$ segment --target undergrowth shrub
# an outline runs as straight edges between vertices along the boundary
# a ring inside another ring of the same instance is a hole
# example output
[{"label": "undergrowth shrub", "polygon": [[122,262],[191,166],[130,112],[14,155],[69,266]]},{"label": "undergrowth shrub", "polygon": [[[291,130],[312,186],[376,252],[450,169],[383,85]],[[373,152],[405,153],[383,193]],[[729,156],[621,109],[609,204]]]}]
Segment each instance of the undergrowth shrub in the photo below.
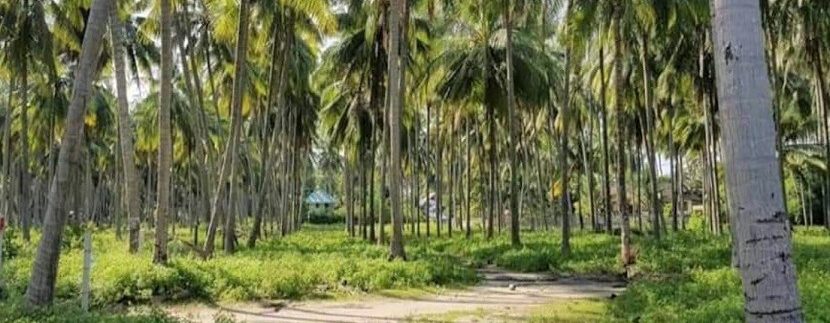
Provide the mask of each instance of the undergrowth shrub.
[{"label": "undergrowth shrub", "polygon": [[[232,256],[219,253],[208,261],[194,258],[177,239],[171,243],[171,262],[165,266],[152,265],[152,244],[148,239],[138,254],[128,254],[125,241],[118,241],[109,230],[94,233],[92,290],[94,307],[104,312],[114,304],[133,304],[153,301],[199,299],[210,300],[301,299],[329,293],[358,293],[390,289],[472,284],[478,280],[475,268],[493,265],[524,272],[547,271],[579,275],[620,276],[622,272],[619,261],[619,236],[577,232],[572,236],[570,257],[562,257],[559,234],[552,232],[522,232],[523,248],[513,249],[507,234],[498,235],[489,240],[478,233],[468,240],[460,233],[451,238],[420,238],[408,236],[406,242],[408,261],[387,261],[388,248],[345,236],[341,226],[308,226],[302,231],[282,239],[264,239],[254,249],[242,248]],[[637,257],[632,269],[635,275],[626,292],[609,303],[608,313],[616,320],[650,322],[741,322],[743,297],[738,273],[730,267],[730,239],[693,231],[680,233],[671,233],[658,240],[648,236],[634,236],[632,241]],[[830,322],[830,252],[830,238],[823,229],[799,230],[795,232],[794,257],[798,271],[799,285],[807,321]],[[17,304],[28,282],[36,244],[23,244],[16,235],[11,241],[17,245],[16,256],[4,264],[2,277],[9,300],[0,300],[0,320],[11,317],[23,322],[106,321],[133,322],[135,318],[117,314],[83,314],[88,316],[74,316],[74,309],[66,309],[68,320],[52,314],[57,312],[3,315],[19,309]],[[83,254],[75,242],[69,242],[62,253],[57,278],[56,295],[61,306],[77,306],[65,301],[78,299]],[[165,322],[167,318],[150,315],[141,318]],[[188,239],[186,230],[181,230],[183,239]]]},{"label": "undergrowth shrub", "polygon": [[32,309],[26,307],[21,297],[15,297],[4,302],[0,308],[0,319],[4,322],[27,323],[65,323],[88,322],[93,323],[97,322],[110,323],[174,323],[179,321],[157,308],[130,309],[129,313],[113,309],[106,309],[89,312],[83,311],[78,303],[71,301],[58,301],[51,306],[42,308]]}]

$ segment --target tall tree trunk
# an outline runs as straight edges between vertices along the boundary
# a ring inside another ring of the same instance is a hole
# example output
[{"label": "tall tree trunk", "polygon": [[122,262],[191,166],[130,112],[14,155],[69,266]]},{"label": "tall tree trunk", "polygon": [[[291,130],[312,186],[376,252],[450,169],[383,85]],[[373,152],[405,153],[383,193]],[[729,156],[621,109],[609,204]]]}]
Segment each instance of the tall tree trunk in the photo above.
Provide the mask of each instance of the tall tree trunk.
[{"label": "tall tree trunk", "polygon": [[[559,167],[561,178],[562,195],[560,200],[560,204],[562,215],[562,233],[561,252],[564,257],[568,257],[570,253],[570,207],[568,202],[569,196],[568,141],[568,124],[570,104],[571,52],[571,40],[566,40],[565,51],[564,89],[562,107],[559,117],[562,125],[562,130],[559,135],[560,140],[559,155]],[[571,13],[571,6],[572,0],[568,0],[566,7],[566,12],[565,21],[569,21]],[[565,33],[569,36],[567,29]]]},{"label": "tall tree trunk", "polygon": [[430,235],[430,209],[431,205],[430,198],[431,193],[430,190],[430,171],[433,160],[430,141],[431,139],[430,133],[431,119],[431,103],[427,101],[426,106],[427,113],[426,118],[426,134],[425,147],[426,153],[425,170],[426,168],[425,177],[425,181],[426,189],[424,203],[425,203],[424,207],[425,221],[426,225],[425,232],[428,238]]},{"label": "tall tree trunk", "polygon": [[678,178],[677,174],[678,164],[678,153],[673,134],[674,130],[674,106],[669,102],[668,111],[668,138],[670,165],[671,203],[672,225],[673,231],[677,232],[679,227],[678,224]]},{"label": "tall tree trunk", "polygon": [[403,220],[401,200],[401,177],[403,176],[401,164],[401,113],[404,93],[403,82],[405,75],[405,59],[400,56],[401,49],[406,44],[401,44],[402,25],[408,24],[406,20],[400,18],[405,15],[406,0],[392,0],[389,9],[390,22],[389,29],[390,36],[388,65],[389,71],[389,117],[390,165],[390,194],[392,218],[392,233],[390,247],[390,258],[405,259],[405,254],[403,238]]},{"label": "tall tree trunk", "polygon": [[[257,189],[259,190],[258,196],[259,200],[264,202],[267,190],[267,183],[270,178],[272,165],[275,163],[271,161],[271,152],[277,140],[277,135],[280,129],[271,129],[270,136],[267,131],[271,113],[276,101],[277,115],[282,108],[283,102],[287,64],[289,59],[288,51],[291,45],[284,39],[280,39],[279,22],[274,22],[272,46],[271,51],[272,56],[269,71],[268,92],[266,106],[263,112],[262,140],[264,145],[262,156],[262,175]],[[262,218],[264,210],[260,208],[254,215],[254,221],[251,234],[248,240],[248,247],[253,248],[261,234]],[[346,185],[345,189],[348,197],[351,192],[350,182],[347,178],[344,182]],[[346,177],[350,175],[349,171],[348,158],[345,159]],[[354,205],[347,203],[348,215],[353,215],[351,207]],[[276,59],[281,56],[281,61]],[[280,22],[284,20],[279,19]]]},{"label": "tall tree trunk", "polygon": [[169,0],[161,0],[160,8],[161,12],[161,52],[159,109],[158,118],[160,139],[159,144],[157,195],[154,262],[158,264],[164,264],[168,261],[167,246],[168,235],[167,230],[167,224],[170,211],[170,189],[172,166],[172,137],[171,114],[171,103],[173,70],[172,53],[172,6]]},{"label": "tall tree trunk", "polygon": [[618,3],[615,7],[613,27],[614,37],[614,81],[616,89],[615,94],[616,98],[615,103],[615,110],[617,119],[616,132],[618,147],[617,151],[618,155],[617,162],[617,189],[618,205],[621,216],[621,257],[623,266],[627,269],[634,261],[630,243],[629,206],[627,201],[626,182],[626,166],[625,145],[626,141],[625,126],[625,113],[623,105],[623,92],[625,89],[625,80],[623,76],[623,49],[622,28],[621,23],[624,3]]},{"label": "tall tree trunk", "polygon": [[354,184],[352,171],[353,167],[348,151],[346,151],[343,158],[344,166],[344,179],[343,179],[346,202],[346,209],[347,217],[346,221],[347,223],[346,230],[350,237],[354,237],[355,235],[354,201],[353,196]]},{"label": "tall tree trunk", "polygon": [[473,137],[470,131],[470,127],[469,123],[465,123],[465,131],[467,138],[467,142],[465,156],[466,180],[465,200],[466,226],[466,238],[469,239],[472,237],[471,222],[471,192],[472,188],[471,183],[472,172],[471,155],[472,139]]},{"label": "tall tree trunk", "polygon": [[[389,109],[391,98],[387,95],[385,107],[384,111],[382,112],[384,117],[383,126],[382,141],[379,147],[381,151],[380,180],[380,184],[378,189],[379,201],[378,234],[378,245],[386,245],[385,226],[388,211],[387,204],[387,196],[389,188],[389,180],[388,176],[390,139],[389,119]],[[390,83],[387,87],[387,94],[389,94],[389,88],[394,86]]]},{"label": "tall tree trunk", "polygon": [[770,85],[765,64],[759,2],[754,0],[713,0],[714,16],[713,25],[718,97],[722,105],[722,134],[725,146],[724,155],[730,211],[736,218],[740,266],[745,302],[744,311],[747,322],[800,322],[804,320],[797,288],[795,267],[791,255],[791,236],[780,183],[779,163],[775,149],[775,134],[771,108]]},{"label": "tall tree trunk", "polygon": [[605,60],[604,45],[601,44],[599,51],[600,85],[601,125],[603,160],[603,191],[605,219],[605,229],[608,234],[612,234],[612,217],[610,179],[610,161],[608,127],[608,111],[606,102],[607,88],[605,70]]},{"label": "tall tree trunk", "polygon": [[50,187],[48,204],[42,231],[42,236],[32,268],[32,275],[26,293],[26,300],[29,305],[42,306],[51,303],[53,298],[60,253],[61,240],[67,213],[65,207],[65,202],[70,191],[69,182],[73,171],[78,170],[72,166],[80,164],[80,156],[86,106],[95,74],[100,51],[112,0],[95,0],[91,5],[79,59],[74,76],[72,96],[67,114],[66,123],[55,176]]},{"label": "tall tree trunk", "polygon": [[455,179],[454,175],[455,153],[455,131],[454,127],[455,121],[455,117],[453,113],[450,116],[448,132],[449,137],[445,145],[449,152],[449,163],[447,173],[448,180],[447,181],[448,185],[449,201],[447,227],[447,233],[449,237],[452,237],[452,227],[455,214],[454,215],[455,202],[454,183]]},{"label": "tall tree trunk", "polygon": [[636,203],[636,210],[638,225],[638,229],[643,233],[642,208],[642,169],[643,165],[642,152],[642,147],[641,143],[635,140],[636,152],[636,158],[633,159],[636,161],[637,184]]},{"label": "tall tree trunk", "polygon": [[[20,91],[20,104],[21,108],[20,113],[20,157],[18,207],[18,214],[22,229],[22,234],[25,241],[30,241],[30,230],[31,214],[29,200],[31,194],[30,189],[29,158],[29,143],[28,96],[28,75],[29,71],[27,58],[20,63],[22,63]],[[28,7],[28,1],[25,1],[26,7]]]},{"label": "tall tree trunk", "polygon": [[686,216],[686,209],[684,195],[684,186],[683,163],[683,154],[678,151],[677,158],[677,197],[679,209],[679,218],[680,226],[681,230],[685,230]]},{"label": "tall tree trunk", "polygon": [[[518,158],[516,150],[519,143],[519,131],[517,123],[516,105],[514,89],[513,42],[512,18],[513,12],[512,8],[513,4],[512,0],[506,0],[507,4],[505,8],[506,31],[507,73],[507,101],[509,138],[509,143],[507,152],[510,163],[510,189],[509,204],[511,220],[511,242],[512,246],[517,247],[521,245],[519,233],[520,229],[518,199],[519,189],[518,176],[520,171],[517,158]],[[566,248],[563,244],[563,251]]]},{"label": "tall tree trunk", "polygon": [[219,181],[213,203],[211,218],[207,237],[205,242],[204,251],[206,256],[211,256],[214,249],[215,232],[218,225],[217,210],[223,199],[225,186],[229,185],[229,204],[226,209],[224,234],[225,238],[224,250],[231,254],[235,249],[235,220],[236,214],[233,206],[235,194],[235,176],[236,151],[240,140],[242,123],[242,101],[244,94],[245,67],[247,58],[248,24],[249,16],[249,0],[241,0],[240,5],[239,25],[237,32],[237,42],[235,50],[234,76],[232,88],[231,115],[231,131],[219,176]]},{"label": "tall tree trunk", "polygon": [[118,119],[121,160],[123,164],[124,186],[124,191],[126,203],[126,211],[128,219],[129,243],[129,252],[134,253],[138,252],[140,245],[139,233],[140,229],[140,205],[138,189],[139,182],[134,157],[135,153],[132,136],[132,127],[129,112],[128,97],[126,79],[126,71],[124,63],[123,38],[123,27],[117,12],[117,6],[115,2],[111,7],[110,20],[110,32],[117,93]]},{"label": "tall tree trunk", "polygon": [[375,214],[376,209],[375,206],[377,198],[375,185],[377,181],[375,177],[377,160],[376,155],[376,148],[379,147],[377,130],[375,128],[372,138],[373,143],[370,154],[369,173],[369,217],[368,221],[369,229],[369,241],[373,242],[377,242],[376,229],[376,218]]},{"label": "tall tree trunk", "polygon": [[362,147],[365,149],[361,149],[361,153],[358,157],[360,161],[359,163],[360,171],[361,202],[361,216],[359,220],[359,224],[361,231],[361,236],[364,241],[368,239],[367,225],[368,219],[368,194],[367,171],[369,167],[369,163],[367,161],[367,153],[365,147]]},{"label": "tall tree trunk", "polygon": [[652,227],[654,236],[659,240],[661,229],[661,209],[658,196],[657,182],[658,180],[656,168],[656,149],[654,139],[654,133],[655,123],[653,115],[654,111],[651,89],[651,73],[648,65],[649,45],[649,36],[644,33],[641,36],[641,62],[643,71],[645,115],[646,124],[645,129],[646,152],[648,155],[649,163],[650,189],[649,193],[652,217]]},{"label": "tall tree trunk", "polygon": [[[587,151],[592,145],[586,142],[585,131],[579,130],[583,166],[584,172],[588,182],[588,196],[591,225],[591,229],[597,231],[597,226],[594,195],[595,186],[592,165],[589,160]],[[590,135],[593,130],[591,121],[589,123],[587,133]]]},{"label": "tall tree trunk", "polygon": [[443,153],[444,145],[443,140],[442,121],[443,109],[436,112],[436,125],[435,144],[434,146],[436,150],[435,170],[436,186],[436,235],[441,238],[441,232],[443,209],[444,208],[443,201]]},{"label": "tall tree trunk", "polygon": [[12,78],[9,85],[7,103],[7,107],[5,112],[7,117],[4,118],[3,131],[3,152],[2,175],[2,195],[0,195],[0,202],[2,202],[2,216],[0,216],[8,222],[11,211],[11,188],[12,184],[11,179],[11,163],[12,157],[11,140],[12,108],[14,93],[16,86],[16,79]]}]

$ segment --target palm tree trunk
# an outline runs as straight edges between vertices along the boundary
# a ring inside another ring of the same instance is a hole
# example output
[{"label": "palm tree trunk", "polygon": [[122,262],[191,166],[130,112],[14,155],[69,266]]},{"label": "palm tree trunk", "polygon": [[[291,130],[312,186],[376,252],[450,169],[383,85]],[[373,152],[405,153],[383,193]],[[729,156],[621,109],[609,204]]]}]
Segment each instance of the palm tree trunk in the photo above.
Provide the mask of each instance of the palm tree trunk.
[{"label": "palm tree trunk", "polygon": [[744,308],[745,318],[748,322],[800,322],[804,320],[796,282],[796,271],[791,255],[791,236],[780,183],[779,161],[776,155],[774,126],[771,111],[770,86],[765,64],[759,2],[752,0],[713,0],[714,14],[713,27],[718,96],[721,106],[724,146],[724,164],[727,170],[727,183],[730,211],[736,218],[736,229],[745,304]]},{"label": "palm tree trunk", "polygon": [[401,57],[400,53],[405,44],[401,44],[402,26],[407,24],[406,20],[400,17],[405,16],[404,12],[407,5],[405,0],[392,0],[389,8],[390,20],[389,32],[390,36],[388,65],[389,69],[389,118],[390,166],[390,194],[392,218],[392,234],[390,246],[390,258],[405,259],[405,254],[403,238],[403,220],[401,200],[401,177],[403,176],[401,164],[401,113],[404,93],[403,80],[405,76],[405,58]]},{"label": "palm tree trunk", "polygon": [[645,130],[646,151],[649,160],[650,190],[649,194],[651,207],[652,219],[652,227],[654,236],[659,240],[661,229],[661,210],[658,197],[657,182],[658,181],[656,169],[656,155],[654,137],[654,122],[653,114],[654,108],[652,105],[651,84],[650,80],[651,74],[648,64],[649,47],[648,36],[642,33],[641,38],[641,62],[643,71],[645,111],[644,110],[646,123]]},{"label": "palm tree trunk", "polygon": [[375,134],[372,135],[372,140],[373,142],[370,154],[369,173],[369,217],[368,221],[369,229],[369,241],[373,242],[377,242],[376,231],[375,201],[377,200],[375,183],[376,163],[376,147],[378,147],[377,140],[378,135],[376,130],[374,130]]},{"label": "palm tree trunk", "polygon": [[472,139],[473,137],[470,131],[470,126],[468,121],[465,125],[465,132],[467,136],[467,141],[465,157],[466,179],[465,201],[466,225],[466,238],[469,239],[472,237],[471,224],[471,192],[472,188],[471,184],[472,170],[471,155]]},{"label": "palm tree trunk", "polygon": [[638,224],[638,228],[642,234],[643,231],[642,210],[642,169],[643,165],[642,152],[642,147],[641,143],[635,141],[636,149],[636,171],[637,175],[636,211]]},{"label": "palm tree trunk", "polygon": [[123,162],[124,190],[127,208],[129,239],[129,249],[130,253],[138,252],[140,245],[139,233],[140,227],[140,205],[138,189],[138,177],[134,159],[135,153],[132,136],[132,127],[129,112],[128,97],[126,81],[126,71],[124,63],[123,40],[123,27],[117,12],[118,5],[114,3],[111,7],[110,17],[110,29],[117,94],[118,116],[119,127],[118,131],[121,151],[121,161]]},{"label": "palm tree trunk", "polygon": [[20,116],[20,158],[19,181],[18,208],[18,214],[22,229],[22,233],[24,240],[28,242],[30,239],[30,226],[31,216],[29,198],[31,194],[30,189],[29,161],[28,100],[28,75],[29,71],[27,58],[22,61],[20,92],[20,103],[21,107]]},{"label": "palm tree trunk", "polygon": [[507,0],[507,5],[505,8],[506,32],[507,36],[506,44],[507,58],[507,93],[508,127],[510,134],[507,154],[510,162],[510,189],[509,204],[511,219],[511,243],[513,247],[517,247],[521,245],[519,234],[520,229],[518,199],[519,190],[518,175],[520,171],[515,150],[519,142],[519,130],[516,122],[517,120],[515,95],[514,90],[513,60],[512,21],[512,0]]},{"label": "palm tree trunk", "polygon": [[[562,126],[562,130],[559,136],[560,141],[559,154],[559,168],[561,179],[562,195],[560,201],[560,206],[562,214],[562,233],[561,252],[564,257],[568,257],[570,253],[570,207],[568,202],[569,196],[568,141],[568,124],[570,104],[571,52],[571,46],[569,41],[565,46],[565,56],[564,89],[562,107],[560,115]],[[566,7],[566,22],[570,17],[572,0],[568,0]]]},{"label": "palm tree trunk", "polygon": [[444,112],[443,109],[436,112],[436,128],[437,132],[435,136],[436,160],[435,164],[436,192],[436,235],[441,238],[441,232],[443,209],[443,172],[443,152],[444,146],[442,133],[444,132],[441,130],[442,124],[441,117]]},{"label": "palm tree trunk", "polygon": [[452,238],[452,227],[455,214],[454,215],[455,202],[454,183],[455,179],[454,175],[455,149],[456,147],[454,139],[455,134],[454,127],[454,115],[450,115],[448,132],[449,136],[446,146],[449,151],[449,164],[447,172],[448,182],[449,204],[448,211],[447,232],[448,236]]},{"label": "palm tree trunk", "polygon": [[[259,193],[258,196],[260,201],[264,201],[267,190],[266,185],[271,173],[271,167],[274,163],[271,160],[271,152],[277,138],[278,129],[271,129],[270,137],[266,132],[269,118],[275,102],[278,109],[282,108],[287,64],[289,59],[288,48],[291,46],[284,40],[279,39],[278,23],[274,21],[273,36],[273,41],[271,50],[272,56],[269,70],[268,93],[265,110],[262,117],[263,121],[263,131],[262,138],[264,146],[262,156],[262,177],[258,186]],[[256,246],[256,240],[261,236],[262,216],[263,211],[261,207],[254,215],[254,221],[251,233],[248,240],[248,245],[250,249]],[[351,192],[350,182],[347,179],[345,189],[349,197]],[[353,215],[350,208],[352,205],[347,203],[347,211],[348,215]],[[347,178],[349,169],[347,158],[346,163]],[[282,60],[278,61],[277,56],[282,56]]]},{"label": "palm tree trunk", "polygon": [[2,204],[2,214],[4,219],[8,222],[11,209],[11,159],[12,153],[11,146],[12,102],[13,104],[14,91],[16,87],[16,78],[11,78],[8,91],[8,98],[6,112],[6,117],[4,118],[3,131],[3,152],[2,175],[2,189],[3,189],[0,201]]},{"label": "palm tree trunk", "polygon": [[[588,197],[590,216],[592,230],[597,230],[597,225],[595,208],[594,193],[595,188],[594,183],[593,168],[589,160],[587,151],[591,145],[586,142],[585,131],[579,130],[579,136],[582,156],[583,168],[584,173],[587,179],[588,189]],[[589,122],[587,132],[590,135],[593,130],[591,121]]]},{"label": "palm tree trunk", "polygon": [[354,237],[355,233],[354,202],[353,195],[354,184],[352,171],[353,167],[349,153],[345,151],[343,160],[344,164],[344,177],[343,179],[346,202],[347,224],[346,230],[350,237]]},{"label": "palm tree trunk", "polygon": [[[388,210],[387,205],[387,194],[389,187],[388,168],[389,163],[390,131],[388,121],[390,120],[389,115],[389,109],[384,109],[383,113],[384,119],[382,137],[382,141],[379,147],[381,151],[380,180],[380,184],[378,189],[379,201],[378,234],[378,245],[383,245],[386,243],[385,228],[385,224]],[[392,99],[387,94],[387,103],[384,107],[389,107]],[[390,83],[387,87],[387,91],[394,86]]]},{"label": "palm tree trunk", "polygon": [[610,157],[608,141],[609,141],[608,132],[608,113],[606,96],[607,90],[605,70],[605,60],[604,45],[600,44],[599,53],[600,84],[601,124],[602,141],[603,159],[603,192],[605,219],[605,227],[607,234],[612,234],[612,219],[610,179]]},{"label": "palm tree trunk", "polygon": [[157,192],[155,248],[153,262],[159,264],[164,264],[168,261],[167,246],[167,224],[170,211],[170,187],[172,167],[172,140],[171,117],[171,104],[173,69],[172,56],[172,8],[169,0],[161,0],[161,54],[159,110],[159,132],[160,138],[159,147]]},{"label": "palm tree trunk", "polygon": [[359,220],[359,225],[361,230],[361,234],[363,241],[368,239],[367,231],[368,211],[368,196],[367,192],[368,188],[367,177],[367,171],[369,167],[365,153],[365,149],[361,149],[360,156],[358,156],[359,161],[360,175],[361,199],[361,216]]},{"label": "palm tree trunk", "polygon": [[74,74],[72,97],[68,109],[65,128],[55,175],[49,191],[49,201],[42,230],[42,238],[32,268],[32,275],[26,293],[26,300],[29,305],[41,306],[52,303],[59,261],[61,240],[67,213],[65,209],[65,202],[70,192],[69,182],[73,171],[72,165],[77,165],[80,161],[80,154],[83,132],[86,103],[89,96],[105,31],[105,27],[112,3],[110,0],[95,0],[91,5],[77,68]]},{"label": "palm tree trunk", "polygon": [[722,234],[721,208],[720,201],[719,181],[717,165],[718,143],[716,132],[715,133],[716,125],[714,115],[718,108],[717,104],[718,104],[715,87],[713,79],[710,83],[709,88],[710,110],[708,110],[708,122],[711,128],[711,146],[710,163],[711,167],[709,177],[711,175],[713,212],[714,220],[713,218],[714,229],[717,235]]},{"label": "palm tree trunk", "polygon": [[623,265],[627,270],[634,260],[630,245],[629,206],[627,201],[626,182],[626,166],[625,145],[626,141],[625,126],[625,114],[623,104],[623,94],[625,83],[623,76],[623,68],[622,29],[621,22],[623,11],[623,3],[619,3],[615,6],[614,37],[614,71],[616,92],[615,109],[617,119],[616,134],[618,143],[617,174],[617,189],[618,205],[621,216],[621,257]]},{"label": "palm tree trunk", "polygon": [[421,218],[422,210],[420,206],[421,197],[420,192],[420,179],[419,166],[421,162],[419,147],[420,140],[419,135],[420,129],[420,113],[416,114],[415,126],[413,132],[413,144],[410,149],[412,153],[412,167],[414,186],[414,191],[412,205],[414,213],[413,212],[414,220],[414,233],[417,237],[421,237]]},{"label": "palm tree trunk", "polygon": [[679,215],[680,229],[685,231],[686,215],[686,209],[684,195],[684,191],[683,158],[683,154],[678,151],[677,156],[677,196],[678,203],[679,209]]},{"label": "palm tree trunk", "polygon": [[234,76],[232,89],[231,114],[231,132],[219,176],[219,181],[214,199],[209,230],[204,249],[206,257],[213,254],[215,233],[218,225],[217,210],[224,194],[224,187],[229,184],[229,204],[226,209],[224,234],[225,238],[224,250],[231,254],[235,249],[235,219],[236,215],[234,207],[235,185],[236,150],[240,140],[242,123],[242,100],[244,88],[245,68],[247,57],[248,23],[249,17],[249,0],[241,0],[240,5],[239,25],[237,32],[237,42],[235,50]]},{"label": "palm tree trunk", "polygon": [[677,174],[678,162],[678,153],[673,134],[674,128],[673,124],[674,114],[674,106],[669,102],[667,120],[668,118],[668,139],[670,163],[671,204],[672,226],[673,231],[678,232],[678,178]]}]

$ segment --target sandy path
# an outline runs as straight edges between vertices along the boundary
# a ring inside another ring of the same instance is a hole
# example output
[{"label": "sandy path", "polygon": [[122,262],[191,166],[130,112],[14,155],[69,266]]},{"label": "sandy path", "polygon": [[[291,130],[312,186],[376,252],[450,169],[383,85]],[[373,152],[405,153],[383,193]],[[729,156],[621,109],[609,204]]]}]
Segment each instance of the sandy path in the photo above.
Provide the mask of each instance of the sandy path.
[{"label": "sandy path", "polygon": [[483,279],[481,284],[465,290],[457,290],[417,297],[371,297],[356,300],[310,301],[273,304],[255,303],[220,306],[194,305],[184,305],[171,308],[170,312],[175,316],[196,322],[212,322],[219,316],[230,317],[239,322],[395,322],[408,321],[414,319],[423,320],[451,313],[468,312],[491,313],[508,316],[519,315],[537,306],[554,302],[558,299],[602,298],[621,293],[624,288],[618,283],[569,278],[557,279],[545,274],[525,274],[491,270],[482,270]]}]

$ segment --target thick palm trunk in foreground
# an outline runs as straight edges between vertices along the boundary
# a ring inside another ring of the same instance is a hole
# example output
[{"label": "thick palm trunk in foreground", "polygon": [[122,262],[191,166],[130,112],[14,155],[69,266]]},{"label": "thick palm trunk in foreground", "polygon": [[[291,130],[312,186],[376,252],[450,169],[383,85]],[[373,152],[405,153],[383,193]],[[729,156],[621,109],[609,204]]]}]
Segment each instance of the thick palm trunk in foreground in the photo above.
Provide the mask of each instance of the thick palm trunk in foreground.
[{"label": "thick palm trunk in foreground", "polygon": [[388,86],[389,118],[390,164],[389,176],[392,220],[392,234],[390,248],[390,258],[405,259],[403,236],[403,224],[401,200],[401,179],[403,175],[401,167],[401,109],[402,109],[400,96],[404,95],[401,81],[403,66],[403,61],[400,56],[401,41],[401,23],[407,23],[401,21],[405,0],[392,0],[389,9],[390,20],[389,31],[390,37],[388,58],[389,78]]},{"label": "thick palm trunk in foreground", "polygon": [[65,201],[70,193],[69,185],[72,171],[76,170],[81,158],[80,149],[83,135],[85,110],[96,68],[105,30],[105,26],[109,12],[110,0],[95,0],[91,6],[78,65],[74,75],[73,91],[66,119],[66,125],[61,143],[56,172],[50,187],[48,203],[43,225],[41,242],[38,249],[26,295],[27,304],[38,306],[49,304],[53,299],[60,252],[61,239],[68,210],[65,209]]},{"label": "thick palm trunk in foreground", "polygon": [[759,4],[758,0],[713,0],[714,16],[713,25],[718,96],[721,108],[723,126],[724,160],[730,208],[730,213],[736,216],[737,245],[745,300],[745,317],[748,322],[802,322],[803,317],[796,282],[795,268],[791,256],[791,238],[780,181],[779,163],[775,149],[776,137],[772,114],[770,85],[765,63]]},{"label": "thick palm trunk in foreground", "polygon": [[161,0],[161,54],[159,104],[158,120],[159,124],[159,144],[158,167],[157,196],[156,218],[154,263],[163,264],[167,262],[167,219],[170,212],[170,185],[172,169],[172,140],[171,117],[172,73],[174,67],[172,61],[172,8],[169,0]]}]

